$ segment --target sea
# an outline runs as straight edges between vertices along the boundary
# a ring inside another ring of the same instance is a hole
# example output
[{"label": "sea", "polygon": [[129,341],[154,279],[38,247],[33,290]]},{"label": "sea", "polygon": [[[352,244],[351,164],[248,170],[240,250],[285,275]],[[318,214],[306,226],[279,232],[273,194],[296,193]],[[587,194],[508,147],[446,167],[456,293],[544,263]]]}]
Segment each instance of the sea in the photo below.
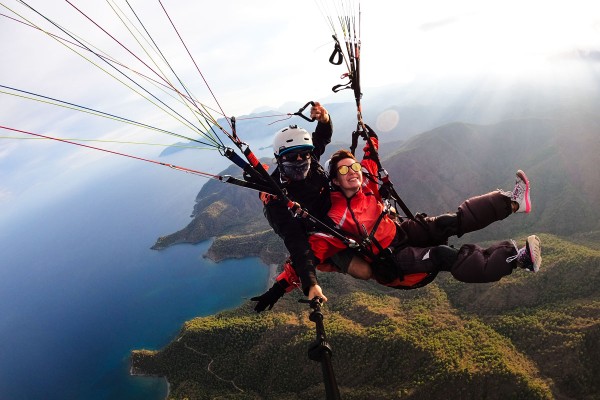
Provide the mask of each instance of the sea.
[{"label": "sea", "polygon": [[29,190],[18,204],[12,204],[10,211],[0,210],[0,399],[12,400],[125,399],[165,399],[168,388],[165,378],[137,377],[129,375],[129,355],[133,349],[160,349],[174,339],[186,320],[236,307],[267,288],[269,267],[255,258],[215,263],[203,257],[211,242],[177,245],[161,251],[149,249],[158,237],[182,229],[189,221],[196,196],[205,179],[151,164],[118,162],[110,160],[108,167],[73,172]]}]

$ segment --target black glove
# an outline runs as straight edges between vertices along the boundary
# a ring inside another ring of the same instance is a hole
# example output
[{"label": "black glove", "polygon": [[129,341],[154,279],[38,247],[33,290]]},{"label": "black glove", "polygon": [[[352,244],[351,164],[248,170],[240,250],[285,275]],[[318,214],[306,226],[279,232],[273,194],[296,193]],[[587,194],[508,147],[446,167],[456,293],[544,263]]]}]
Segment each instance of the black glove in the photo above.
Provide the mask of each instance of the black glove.
[{"label": "black glove", "polygon": [[269,306],[268,310],[271,310],[275,303],[285,294],[285,290],[281,284],[277,280],[272,287],[266,292],[259,296],[249,299],[252,301],[256,301],[257,303],[253,309],[258,313],[265,310]]}]

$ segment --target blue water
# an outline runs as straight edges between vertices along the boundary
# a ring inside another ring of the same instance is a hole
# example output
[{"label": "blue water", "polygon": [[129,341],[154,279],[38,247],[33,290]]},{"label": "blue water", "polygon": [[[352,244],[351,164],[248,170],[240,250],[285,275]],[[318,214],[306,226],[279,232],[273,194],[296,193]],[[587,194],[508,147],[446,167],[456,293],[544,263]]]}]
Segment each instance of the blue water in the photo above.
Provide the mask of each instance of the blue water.
[{"label": "blue water", "polygon": [[[216,264],[202,257],[209,244],[175,246],[160,252],[149,249],[157,237],[174,231],[188,224],[195,196],[203,182],[196,177],[152,166],[128,170],[120,165],[117,173],[96,174],[80,187],[68,189],[68,196],[53,196],[58,200],[44,205],[44,193],[37,193],[38,199],[22,201],[27,207],[13,207],[10,216],[0,215],[0,352],[0,399],[164,399],[168,388],[164,379],[129,376],[128,358],[131,350],[141,348],[158,349],[165,345],[177,334],[183,322],[196,316],[203,316],[240,305],[246,298],[264,290],[267,283],[268,268],[257,259],[229,261]],[[54,190],[60,191],[60,181]]]}]

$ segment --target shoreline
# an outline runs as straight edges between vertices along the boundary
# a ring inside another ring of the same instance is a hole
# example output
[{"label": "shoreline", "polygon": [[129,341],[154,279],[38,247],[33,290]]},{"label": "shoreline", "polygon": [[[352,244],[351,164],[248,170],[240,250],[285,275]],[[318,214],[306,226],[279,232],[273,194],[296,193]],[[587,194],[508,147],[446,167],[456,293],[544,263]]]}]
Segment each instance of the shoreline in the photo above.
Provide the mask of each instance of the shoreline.
[{"label": "shoreline", "polygon": [[167,378],[166,377],[161,375],[147,374],[142,373],[134,371],[135,367],[132,365],[130,365],[129,375],[135,377],[149,378],[156,379],[161,379],[165,381],[167,385],[167,391],[166,396],[163,400],[168,400],[168,399],[170,395],[170,389],[171,385]]},{"label": "shoreline", "polygon": [[[162,379],[166,382],[167,386],[167,392],[166,396],[163,400],[168,400],[170,393],[171,384],[166,376],[159,375],[153,374],[147,374],[142,371],[138,369],[130,363],[129,374],[130,376],[139,377]],[[278,275],[278,270],[279,264],[273,263],[267,263],[263,260],[259,260],[268,268],[267,285],[268,289],[275,281],[275,279]],[[210,259],[206,253],[202,257]],[[249,257],[243,257],[239,259],[248,258]],[[174,339],[179,341],[181,338]],[[218,263],[218,260],[213,262]],[[245,298],[244,301],[248,301]]]}]

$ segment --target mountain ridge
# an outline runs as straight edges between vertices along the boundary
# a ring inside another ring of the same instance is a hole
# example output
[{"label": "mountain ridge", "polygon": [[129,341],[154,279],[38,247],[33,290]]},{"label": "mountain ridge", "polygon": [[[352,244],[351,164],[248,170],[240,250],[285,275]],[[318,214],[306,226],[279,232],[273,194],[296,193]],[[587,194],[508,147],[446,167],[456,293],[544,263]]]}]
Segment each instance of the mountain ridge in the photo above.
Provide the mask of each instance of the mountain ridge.
[{"label": "mountain ridge", "polygon": [[[497,223],[490,228],[464,237],[475,240],[486,240],[512,236],[527,232],[551,232],[565,236],[600,230],[600,209],[596,206],[600,201],[600,182],[595,170],[600,161],[600,139],[596,133],[599,125],[598,117],[592,116],[575,124],[570,120],[531,119],[510,120],[491,125],[452,123],[423,133],[401,143],[396,150],[384,145],[381,152],[382,160],[403,200],[413,212],[426,212],[433,215],[455,210],[462,201],[474,195],[486,193],[495,189],[512,190],[516,168],[525,170],[531,182],[533,210],[526,218],[515,217]],[[268,230],[269,226],[262,214],[262,207],[256,192],[210,180],[201,189],[196,199],[191,222],[182,230],[159,238],[152,248],[161,249],[177,243],[197,243],[215,236],[218,244],[222,235],[228,235],[230,240],[241,234],[245,235]],[[240,175],[242,170],[232,165],[223,174]],[[261,249],[255,249],[249,254],[258,255]],[[332,152],[335,145],[330,145],[327,152]]]}]

